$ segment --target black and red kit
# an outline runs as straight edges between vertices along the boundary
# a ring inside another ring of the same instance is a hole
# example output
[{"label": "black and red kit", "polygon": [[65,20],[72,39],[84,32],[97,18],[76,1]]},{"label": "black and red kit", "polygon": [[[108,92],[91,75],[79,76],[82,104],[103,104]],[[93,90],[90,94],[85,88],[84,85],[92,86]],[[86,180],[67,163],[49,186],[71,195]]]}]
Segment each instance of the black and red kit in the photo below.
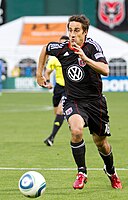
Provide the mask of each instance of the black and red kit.
[{"label": "black and red kit", "polygon": [[[64,102],[64,109],[65,115],[67,119],[73,114],[80,114],[83,118],[85,122],[85,126],[89,126],[90,132],[92,133],[94,132],[100,135],[110,135],[108,124],[109,120],[107,109],[106,101],[102,93],[102,82],[101,75],[95,71],[85,62],[75,53],[75,49],[70,47],[70,43],[71,42],[67,41],[63,43],[54,42],[50,42],[47,46],[46,50],[47,54],[53,56],[57,57],[61,64],[64,78],[65,82],[65,87],[67,98]],[[86,38],[86,40],[81,47],[87,57],[95,61],[100,62],[107,63],[106,59],[103,53],[101,46],[90,38]]]}]

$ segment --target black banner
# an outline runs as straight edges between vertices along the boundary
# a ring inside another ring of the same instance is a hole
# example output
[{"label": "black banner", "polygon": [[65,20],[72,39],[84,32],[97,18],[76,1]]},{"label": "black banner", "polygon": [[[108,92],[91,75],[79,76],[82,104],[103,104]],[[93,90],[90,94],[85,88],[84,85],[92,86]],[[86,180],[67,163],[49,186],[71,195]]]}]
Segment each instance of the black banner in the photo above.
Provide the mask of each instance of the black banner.
[{"label": "black banner", "polygon": [[128,29],[128,0],[97,0],[97,17],[96,15],[97,23],[97,28],[101,29],[102,30],[110,32],[111,31],[127,31]]},{"label": "black banner", "polygon": [[4,24],[6,21],[6,0],[0,0],[0,25]]}]

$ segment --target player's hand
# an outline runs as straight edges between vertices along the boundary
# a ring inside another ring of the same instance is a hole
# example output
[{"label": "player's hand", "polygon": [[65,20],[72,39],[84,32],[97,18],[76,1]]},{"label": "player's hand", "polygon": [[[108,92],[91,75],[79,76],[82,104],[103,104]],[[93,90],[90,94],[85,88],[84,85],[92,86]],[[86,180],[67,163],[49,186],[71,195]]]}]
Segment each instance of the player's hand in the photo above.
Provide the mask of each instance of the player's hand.
[{"label": "player's hand", "polygon": [[37,82],[40,86],[45,88],[52,89],[53,87],[52,83],[46,81],[46,80],[45,76],[37,76]]},{"label": "player's hand", "polygon": [[85,62],[89,59],[88,58],[83,51],[79,45],[74,42],[73,47],[75,47],[73,48],[77,50],[73,53],[75,53],[78,54],[81,59]]},{"label": "player's hand", "polygon": [[46,86],[48,89],[52,89],[53,87],[52,83],[51,82],[47,82],[46,80]]},{"label": "player's hand", "polygon": [[47,89],[46,78],[43,76],[41,76],[37,75],[37,83],[42,87],[46,87]]}]

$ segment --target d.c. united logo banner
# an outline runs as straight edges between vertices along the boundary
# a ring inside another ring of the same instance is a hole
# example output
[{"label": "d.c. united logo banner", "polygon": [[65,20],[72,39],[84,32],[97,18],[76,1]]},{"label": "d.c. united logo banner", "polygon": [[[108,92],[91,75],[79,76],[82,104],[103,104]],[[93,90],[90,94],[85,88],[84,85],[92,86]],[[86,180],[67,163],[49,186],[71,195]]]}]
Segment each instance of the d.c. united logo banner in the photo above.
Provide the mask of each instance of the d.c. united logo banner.
[{"label": "d.c. united logo banner", "polygon": [[97,0],[97,27],[103,30],[108,31],[124,31],[128,30],[128,1],[126,0]]}]

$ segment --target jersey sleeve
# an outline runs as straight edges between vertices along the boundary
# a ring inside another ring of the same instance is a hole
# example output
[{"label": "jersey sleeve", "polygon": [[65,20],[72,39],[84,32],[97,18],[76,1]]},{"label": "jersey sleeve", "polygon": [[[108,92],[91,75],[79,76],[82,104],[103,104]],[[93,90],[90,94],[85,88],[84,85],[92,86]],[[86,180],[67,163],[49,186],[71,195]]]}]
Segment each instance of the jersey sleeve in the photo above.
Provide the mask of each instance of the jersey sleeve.
[{"label": "jersey sleeve", "polygon": [[107,61],[104,55],[103,51],[101,47],[97,42],[93,41],[91,41],[91,56],[93,60],[106,63],[107,65]]},{"label": "jersey sleeve", "polygon": [[58,53],[59,54],[61,47],[62,49],[61,43],[55,42],[51,42],[47,45],[46,50],[47,54],[53,56],[57,57]]}]

